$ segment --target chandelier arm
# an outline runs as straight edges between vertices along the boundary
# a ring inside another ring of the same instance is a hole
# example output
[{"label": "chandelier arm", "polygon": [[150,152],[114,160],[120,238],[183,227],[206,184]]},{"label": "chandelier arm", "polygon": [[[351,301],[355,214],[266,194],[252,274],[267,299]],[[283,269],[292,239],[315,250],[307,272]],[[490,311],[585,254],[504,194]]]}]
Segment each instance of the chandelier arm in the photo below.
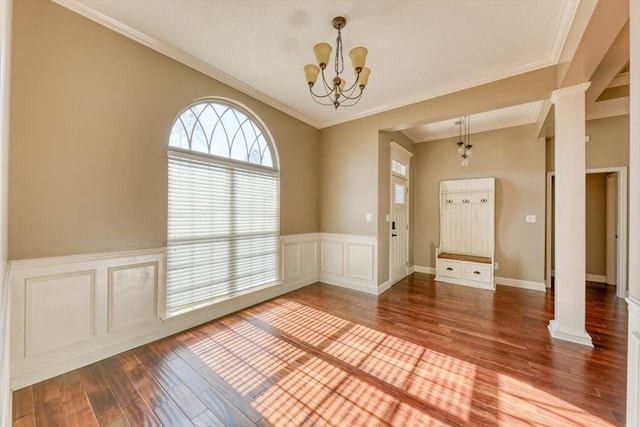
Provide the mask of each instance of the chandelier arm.
[{"label": "chandelier arm", "polygon": [[335,77],[329,80],[326,79],[325,69],[328,64],[331,47],[325,43],[320,43],[313,47],[320,67],[322,83],[317,85],[314,91],[314,85],[317,81],[318,73],[317,66],[310,70],[305,69],[310,95],[315,102],[321,105],[330,105],[336,109],[340,106],[351,106],[359,102],[362,96],[365,84],[360,84],[361,73],[366,70],[364,81],[368,78],[370,70],[364,68],[364,63],[367,52],[366,48],[359,47],[353,50],[354,54],[349,54],[354,65],[355,71],[355,81],[345,89],[346,80],[341,77],[345,69],[341,29],[346,25],[345,17],[337,16],[332,21],[332,26],[337,31],[336,44],[334,56],[334,65]]},{"label": "chandelier arm", "polygon": [[333,86],[328,83],[325,76],[324,69],[321,70],[321,75],[323,84],[325,91],[327,93],[327,97],[329,95],[334,91]]},{"label": "chandelier arm", "polygon": [[[309,87],[310,93],[314,99],[322,99],[332,97],[334,96],[334,92],[332,91],[325,94],[318,94],[315,92],[314,92],[312,87]],[[329,104],[325,104],[328,105],[333,105],[333,103]]]},{"label": "chandelier arm", "polygon": [[363,92],[363,89],[359,89],[361,90],[354,96],[355,92],[356,94],[356,90],[359,86],[357,85],[357,81],[347,89],[341,92],[341,96],[345,98],[346,99],[356,99],[361,97]]},{"label": "chandelier arm", "polygon": [[329,102],[321,102],[326,98],[327,98],[333,94],[322,95],[322,96],[317,95],[310,90],[311,94],[311,98],[317,103],[320,105],[327,106],[334,106],[334,105],[333,101]]}]

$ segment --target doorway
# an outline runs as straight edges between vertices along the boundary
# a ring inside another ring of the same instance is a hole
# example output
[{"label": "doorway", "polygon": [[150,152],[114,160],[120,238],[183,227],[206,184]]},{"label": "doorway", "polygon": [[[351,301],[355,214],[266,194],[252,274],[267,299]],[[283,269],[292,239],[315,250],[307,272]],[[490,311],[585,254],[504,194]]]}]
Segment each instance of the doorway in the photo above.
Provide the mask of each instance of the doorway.
[{"label": "doorway", "polygon": [[391,145],[391,154],[390,199],[391,203],[390,210],[389,275],[391,284],[395,283],[408,275],[409,269],[409,174],[410,159],[413,154],[405,149],[396,142],[392,140]]},{"label": "doorway", "polygon": [[[620,298],[626,297],[627,289],[627,245],[626,241],[627,227],[627,167],[613,168],[588,169],[585,174],[605,174],[607,194],[606,199],[606,237],[605,241],[606,251],[606,273],[601,280],[611,284],[616,283],[616,295]],[[554,189],[555,172],[547,172],[547,187],[546,264],[545,279],[547,288],[551,286],[553,245],[553,241]]]}]

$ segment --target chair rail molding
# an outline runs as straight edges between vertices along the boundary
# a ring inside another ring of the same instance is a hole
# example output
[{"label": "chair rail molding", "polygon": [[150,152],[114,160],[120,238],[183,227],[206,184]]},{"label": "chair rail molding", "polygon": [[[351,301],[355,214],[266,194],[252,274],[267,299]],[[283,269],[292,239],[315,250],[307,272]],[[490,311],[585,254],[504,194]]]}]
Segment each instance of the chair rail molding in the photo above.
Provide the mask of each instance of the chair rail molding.
[{"label": "chair rail molding", "polygon": [[166,247],[11,261],[6,282],[10,297],[9,331],[10,349],[10,387],[15,390],[195,326],[318,281],[374,294],[382,293],[377,284],[377,237],[326,233],[307,233],[280,236],[280,280],[277,284],[230,298],[220,302],[172,317],[164,317],[166,286]]}]

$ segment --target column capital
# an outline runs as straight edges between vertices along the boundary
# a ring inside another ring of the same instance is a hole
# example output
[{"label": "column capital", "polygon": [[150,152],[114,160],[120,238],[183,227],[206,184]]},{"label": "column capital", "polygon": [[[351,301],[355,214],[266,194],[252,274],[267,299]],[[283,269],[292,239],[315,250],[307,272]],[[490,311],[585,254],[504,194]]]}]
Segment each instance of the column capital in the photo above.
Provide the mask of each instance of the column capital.
[{"label": "column capital", "polygon": [[590,81],[576,85],[557,89],[553,91],[550,99],[553,104],[556,104],[560,97],[576,93],[584,93],[589,87],[591,83]]}]

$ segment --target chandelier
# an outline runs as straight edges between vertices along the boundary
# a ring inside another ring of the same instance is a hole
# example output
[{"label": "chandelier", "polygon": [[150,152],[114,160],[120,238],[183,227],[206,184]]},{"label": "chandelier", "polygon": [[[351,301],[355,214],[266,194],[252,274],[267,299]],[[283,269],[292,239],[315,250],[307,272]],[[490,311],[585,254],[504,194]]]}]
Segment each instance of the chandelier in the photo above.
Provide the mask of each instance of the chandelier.
[{"label": "chandelier", "polygon": [[464,116],[454,123],[459,126],[459,140],[456,145],[457,145],[457,151],[461,156],[462,160],[461,164],[464,166],[469,166],[469,159],[473,153],[471,151],[473,147],[470,142],[470,116]]},{"label": "chandelier", "polygon": [[[335,77],[327,82],[325,71],[328,64],[332,48],[328,43],[317,43],[313,49],[318,65],[309,64],[304,67],[305,76],[307,81],[312,99],[322,105],[333,105],[336,110],[340,106],[351,106],[356,104],[360,99],[369,79],[370,69],[364,66],[368,50],[364,47],[355,47],[348,53],[354,69],[355,79],[351,85],[346,88],[346,80],[340,76],[344,70],[343,48],[341,31],[346,25],[346,17],[335,17],[332,21],[332,27],[338,31],[334,61]],[[314,86],[320,73],[322,78],[322,86],[314,92]]]}]

